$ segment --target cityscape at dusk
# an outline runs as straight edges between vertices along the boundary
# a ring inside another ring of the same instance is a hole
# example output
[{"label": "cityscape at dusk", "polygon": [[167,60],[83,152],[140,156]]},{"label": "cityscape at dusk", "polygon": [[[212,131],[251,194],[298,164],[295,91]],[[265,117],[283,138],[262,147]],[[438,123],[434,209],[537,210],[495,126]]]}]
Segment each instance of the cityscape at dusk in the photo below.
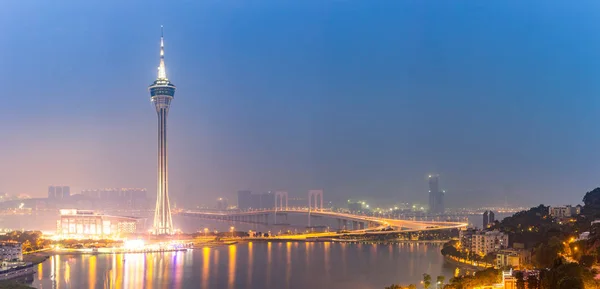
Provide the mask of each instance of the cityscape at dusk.
[{"label": "cityscape at dusk", "polygon": [[2,93],[8,108],[0,117],[5,133],[0,148],[0,288],[42,289],[95,288],[403,289],[600,289],[600,135],[595,125],[600,105],[600,23],[600,2],[436,1],[250,1],[228,0],[184,1],[4,1],[0,10],[3,43],[0,47]]}]

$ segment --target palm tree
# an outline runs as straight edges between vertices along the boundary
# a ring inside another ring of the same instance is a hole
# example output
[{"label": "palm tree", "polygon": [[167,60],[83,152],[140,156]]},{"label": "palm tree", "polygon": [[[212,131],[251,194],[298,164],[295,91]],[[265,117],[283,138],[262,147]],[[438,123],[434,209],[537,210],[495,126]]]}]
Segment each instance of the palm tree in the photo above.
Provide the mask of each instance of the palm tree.
[{"label": "palm tree", "polygon": [[430,288],[432,278],[431,277],[429,274],[424,273],[423,276],[423,281],[424,287],[425,289],[429,289],[429,286]]},{"label": "palm tree", "polygon": [[437,284],[437,288],[441,288],[443,285],[445,280],[445,276],[437,276],[437,280],[436,278]]}]

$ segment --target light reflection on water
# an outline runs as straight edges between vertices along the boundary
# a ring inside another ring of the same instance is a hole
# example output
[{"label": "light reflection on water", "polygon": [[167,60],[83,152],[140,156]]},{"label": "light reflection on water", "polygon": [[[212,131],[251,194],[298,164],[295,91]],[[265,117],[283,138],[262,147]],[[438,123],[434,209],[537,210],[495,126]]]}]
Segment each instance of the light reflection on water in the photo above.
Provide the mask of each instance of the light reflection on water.
[{"label": "light reflection on water", "polygon": [[422,273],[428,273],[434,276],[444,274],[448,281],[455,271],[455,267],[445,264],[440,253],[441,245],[411,243],[386,245],[325,243],[300,242],[274,243],[253,242],[220,247],[196,249],[185,252],[173,252],[144,254],[84,255],[55,255],[39,265],[32,286],[42,289],[98,288],[115,289],[123,288],[174,289],[209,288],[224,289],[237,288],[260,289],[266,288],[281,289],[328,288],[383,288],[393,283],[419,283]]}]

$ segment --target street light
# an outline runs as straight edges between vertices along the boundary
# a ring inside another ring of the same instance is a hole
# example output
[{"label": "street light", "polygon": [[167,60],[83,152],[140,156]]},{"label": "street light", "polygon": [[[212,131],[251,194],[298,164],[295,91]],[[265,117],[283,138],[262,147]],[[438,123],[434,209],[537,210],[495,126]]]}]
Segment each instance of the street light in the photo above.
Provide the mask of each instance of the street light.
[{"label": "street light", "polygon": [[230,227],[231,237],[233,238],[234,227],[232,226]]},{"label": "street light", "polygon": [[207,234],[209,230],[208,228],[204,228],[205,236],[206,238],[207,236]]}]

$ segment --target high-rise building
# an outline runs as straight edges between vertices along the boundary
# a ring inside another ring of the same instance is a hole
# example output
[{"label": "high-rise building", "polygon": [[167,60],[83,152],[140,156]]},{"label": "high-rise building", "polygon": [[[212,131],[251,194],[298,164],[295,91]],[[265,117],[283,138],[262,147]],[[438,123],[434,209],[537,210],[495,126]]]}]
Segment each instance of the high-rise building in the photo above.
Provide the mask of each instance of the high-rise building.
[{"label": "high-rise building", "polygon": [[62,199],[70,197],[70,187],[68,186],[49,186],[48,189],[48,198],[53,199]]},{"label": "high-rise building", "polygon": [[164,56],[164,39],[161,25],[160,52],[160,59],[157,78],[149,88],[151,96],[151,100],[155,107],[158,117],[158,172],[157,195],[156,206],[153,227],[154,233],[158,235],[165,234],[173,234],[173,227],[168,194],[167,133],[167,117],[171,102],[173,100],[176,87],[171,83],[167,77]]},{"label": "high-rise building", "polygon": [[487,228],[489,224],[489,214],[487,210],[483,213],[483,228]]},{"label": "high-rise building", "polygon": [[81,195],[94,200],[94,203],[100,206],[105,206],[108,208],[131,209],[135,208],[138,209],[147,208],[147,190],[142,188],[106,188],[104,189],[86,189],[81,191]]},{"label": "high-rise building", "polygon": [[275,207],[275,195],[273,192],[255,193],[248,190],[238,191],[238,209],[242,210],[255,209],[271,209]]},{"label": "high-rise building", "polygon": [[253,207],[252,200],[252,192],[248,190],[240,190],[242,191],[238,191],[237,196],[238,205],[238,209],[245,210]]},{"label": "high-rise building", "polygon": [[217,207],[216,205],[217,210],[226,210],[228,207],[228,200],[225,198],[218,198],[217,201]]},{"label": "high-rise building", "polygon": [[460,231],[459,234],[461,249],[465,250],[484,256],[488,254],[508,247],[508,235],[502,232],[496,231],[487,231],[477,230],[469,229],[471,230]]},{"label": "high-rise building", "polygon": [[49,186],[48,189],[48,198],[51,199],[55,198],[56,196],[56,190],[54,186]]},{"label": "high-rise building", "polygon": [[63,186],[62,189],[62,194],[63,192],[62,198],[67,198],[71,196],[70,191],[70,187],[68,186]]},{"label": "high-rise building", "polygon": [[429,198],[429,214],[443,214],[445,211],[444,198],[445,192],[439,189],[439,175],[429,175],[428,178],[429,192],[428,190]]},{"label": "high-rise building", "polygon": [[490,227],[493,226],[493,225],[495,221],[495,215],[493,211],[488,211],[486,210],[483,214],[483,228],[485,229]]}]

